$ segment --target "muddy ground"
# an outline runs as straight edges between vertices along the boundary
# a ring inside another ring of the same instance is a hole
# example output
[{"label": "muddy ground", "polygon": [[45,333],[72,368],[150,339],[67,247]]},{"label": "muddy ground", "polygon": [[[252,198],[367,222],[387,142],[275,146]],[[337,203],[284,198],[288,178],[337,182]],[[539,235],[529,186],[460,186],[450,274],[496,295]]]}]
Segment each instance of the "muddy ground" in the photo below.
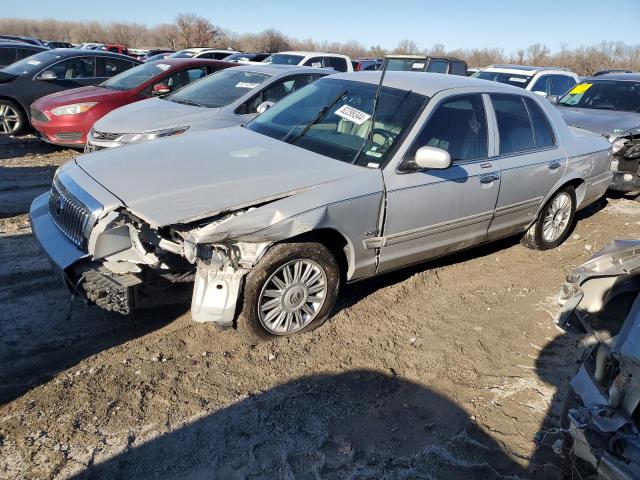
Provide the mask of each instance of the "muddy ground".
[{"label": "muddy ground", "polygon": [[639,238],[640,203],[612,198],[582,213],[573,236],[562,247],[550,252],[533,252],[512,239],[346,288],[335,315],[318,331],[275,343],[247,345],[232,331],[222,332],[191,322],[187,306],[145,312],[127,319],[75,301],[59,286],[30,232],[27,213],[30,199],[47,188],[56,167],[76,155],[73,151],[56,149],[25,138],[0,141],[0,478],[191,478],[195,479],[440,478],[560,478],[571,475],[571,458],[559,448],[559,411],[580,351],[575,340],[562,335],[554,326],[555,297],[567,272],[613,238]]}]

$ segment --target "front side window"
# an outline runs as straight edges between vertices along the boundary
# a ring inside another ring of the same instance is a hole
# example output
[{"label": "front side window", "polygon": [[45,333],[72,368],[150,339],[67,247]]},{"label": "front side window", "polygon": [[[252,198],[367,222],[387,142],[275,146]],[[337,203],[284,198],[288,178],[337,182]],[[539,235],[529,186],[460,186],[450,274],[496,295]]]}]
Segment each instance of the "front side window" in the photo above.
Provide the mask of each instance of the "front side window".
[{"label": "front side window", "polygon": [[559,100],[559,105],[573,107],[636,112],[640,112],[640,82],[635,81],[611,80],[589,80],[575,86],[564,96]]},{"label": "front side window", "polygon": [[481,94],[457,96],[445,101],[438,106],[431,116],[407,153],[404,159],[413,159],[417,150],[421,147],[426,146],[436,147],[448,151],[453,162],[470,161],[488,157],[488,140],[486,115]]},{"label": "front side window", "polygon": [[273,54],[268,57],[261,62],[266,63],[277,64],[290,65],[299,65],[304,58],[304,57],[299,55],[283,54]]},{"label": "front side window", "polygon": [[525,101],[533,128],[535,148],[544,148],[554,146],[555,142],[553,131],[547,117],[539,106],[532,99],[526,98]]},{"label": "front side window", "polygon": [[16,50],[12,48],[4,48],[0,49],[0,66],[11,65],[9,64],[15,63],[14,62],[16,58]]},{"label": "front side window", "polygon": [[237,113],[242,114],[255,114],[259,105],[264,102],[271,102],[276,103],[291,93],[311,83],[319,77],[316,75],[300,75],[288,78],[278,81],[267,87],[261,92],[251,99],[238,109]]},{"label": "front side window", "polygon": [[121,59],[113,58],[107,58],[97,57],[97,72],[96,76],[101,77],[112,77],[121,73],[131,68],[133,64],[129,61]]},{"label": "front side window", "polygon": [[162,74],[172,66],[163,62],[153,62],[145,63],[125,71],[103,82],[100,86],[111,89],[118,90],[129,90],[139,86],[151,79]]},{"label": "front side window", "polygon": [[572,77],[564,75],[551,75],[551,85],[549,91],[549,95],[560,96],[564,94],[572,88],[576,84],[576,80]]},{"label": "front side window", "polygon": [[164,98],[169,101],[211,108],[216,108],[223,107],[232,103],[241,97],[250,92],[271,76],[267,74],[252,72],[233,68],[219,71],[200,80],[182,89],[175,93]]},{"label": "front side window", "polygon": [[383,165],[406,130],[411,127],[426,97],[408,91],[385,87],[381,89],[374,125],[372,125],[373,103],[378,85],[352,81],[325,78],[291,94],[247,125],[248,129],[336,160],[376,168]]},{"label": "front side window", "polygon": [[532,77],[524,75],[508,73],[484,71],[479,71],[472,75],[473,78],[477,78],[487,80],[494,81],[522,88],[526,88],[530,82]]},{"label": "front side window", "polygon": [[95,57],[78,57],[80,58],[75,58],[55,64],[47,69],[54,72],[59,80],[72,79],[94,78]]},{"label": "front side window", "polygon": [[325,66],[323,57],[313,57],[305,62],[303,66],[309,66],[313,67],[320,68]]},{"label": "front side window", "polygon": [[499,133],[499,155],[507,155],[533,149],[534,145],[533,131],[528,112],[523,101],[522,97],[516,95],[496,94],[490,94],[496,117]]},{"label": "front side window", "polygon": [[531,91],[544,93],[546,95],[550,95],[550,76],[546,75],[538,78],[535,83],[531,89]]},{"label": "front side window", "polygon": [[26,58],[33,55],[38,52],[38,50],[26,49],[19,48],[16,52],[16,61]]},{"label": "front side window", "polygon": [[448,71],[448,67],[449,63],[445,60],[431,60],[429,63],[427,70],[429,72],[446,74]]}]

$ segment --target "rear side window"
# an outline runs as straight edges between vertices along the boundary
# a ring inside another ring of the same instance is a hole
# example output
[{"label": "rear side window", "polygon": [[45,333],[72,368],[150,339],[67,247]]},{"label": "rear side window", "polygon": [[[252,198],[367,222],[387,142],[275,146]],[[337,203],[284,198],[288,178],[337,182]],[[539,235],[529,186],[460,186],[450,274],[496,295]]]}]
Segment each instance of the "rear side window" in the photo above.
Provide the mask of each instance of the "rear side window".
[{"label": "rear side window", "polygon": [[425,146],[436,147],[448,151],[452,161],[466,161],[486,158],[488,154],[487,145],[487,130],[486,115],[481,95],[463,95],[446,100],[440,104],[429,118],[425,126],[418,136],[405,158],[413,158],[418,148]]},{"label": "rear side window", "polygon": [[427,71],[428,72],[437,73],[441,73],[446,74],[448,71],[448,62],[444,60],[431,60],[428,66]]},{"label": "rear side window", "polygon": [[497,121],[499,133],[499,155],[511,154],[533,149],[534,145],[533,131],[529,116],[522,97],[516,95],[490,94]]},{"label": "rear side window", "polygon": [[111,77],[120,73],[132,67],[133,66],[132,62],[116,58],[111,58],[97,57],[97,77]]},{"label": "rear side window", "polygon": [[1,49],[0,50],[0,66],[4,66],[9,65],[15,62],[16,58],[16,51],[12,48],[3,48]]},{"label": "rear side window", "polygon": [[54,72],[59,80],[70,79],[92,78],[95,77],[94,71],[95,61],[95,57],[79,57],[64,61],[51,66],[47,69]]},{"label": "rear side window", "polygon": [[315,67],[319,68],[324,66],[322,57],[313,57],[305,62],[304,65],[307,66]]},{"label": "rear side window", "polygon": [[572,77],[564,75],[553,75],[552,78],[550,88],[550,95],[560,96],[564,94],[572,88],[576,84],[576,80]]},{"label": "rear side window", "polygon": [[525,101],[533,127],[535,148],[543,148],[555,145],[554,135],[549,122],[546,116],[542,110],[532,99],[526,98]]},{"label": "rear side window", "polygon": [[336,57],[325,57],[325,67],[333,68],[337,71],[342,72],[346,72],[348,68],[346,60],[344,58]]},{"label": "rear side window", "polygon": [[35,54],[39,52],[39,50],[28,49],[18,48],[16,52],[16,61],[26,58]]}]

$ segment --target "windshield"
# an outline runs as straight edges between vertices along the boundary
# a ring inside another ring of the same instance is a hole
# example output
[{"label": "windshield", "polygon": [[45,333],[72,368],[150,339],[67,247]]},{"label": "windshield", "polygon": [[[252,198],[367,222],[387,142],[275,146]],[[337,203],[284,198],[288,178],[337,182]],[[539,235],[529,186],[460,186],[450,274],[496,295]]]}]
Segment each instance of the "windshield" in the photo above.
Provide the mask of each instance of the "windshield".
[{"label": "windshield", "polygon": [[54,60],[62,57],[50,51],[45,51],[25,58],[6,67],[1,71],[16,75],[23,75],[37,72],[49,63]]},{"label": "windshield", "polygon": [[408,91],[382,87],[377,109],[374,129],[369,141],[373,104],[377,85],[353,81],[330,79],[321,79],[289,95],[247,125],[248,129],[340,161],[376,168],[382,166],[403,134],[413,123],[426,97]]},{"label": "windshield", "polygon": [[139,86],[152,78],[161,74],[172,67],[168,64],[164,63],[160,62],[151,62],[140,65],[125,71],[103,82],[100,86],[111,89],[118,90],[129,90]]},{"label": "windshield", "polygon": [[257,55],[253,54],[249,54],[237,53],[238,54],[233,54],[226,57],[222,60],[229,61],[249,61],[253,59]]},{"label": "windshield", "polygon": [[194,56],[196,52],[192,51],[183,50],[174,53],[170,55],[170,57],[175,58],[190,58]]},{"label": "windshield", "polygon": [[236,100],[257,87],[271,76],[267,74],[258,73],[231,68],[217,72],[187,86],[165,98],[168,100],[178,103],[214,108],[222,107],[230,104]]},{"label": "windshield", "polygon": [[625,111],[640,112],[640,82],[628,81],[604,80],[591,80],[577,85],[561,98],[558,104],[564,106],[583,108],[615,110]]},{"label": "windshield", "polygon": [[475,72],[472,76],[473,78],[477,78],[485,80],[495,81],[501,83],[507,84],[521,88],[525,88],[529,83],[532,77],[524,75],[514,74],[509,73],[486,71]]},{"label": "windshield", "polygon": [[273,54],[268,57],[261,62],[266,63],[287,65],[298,65],[304,58],[304,56],[297,55],[283,54]]},{"label": "windshield", "polygon": [[426,58],[388,58],[386,71],[424,71],[427,62]]}]

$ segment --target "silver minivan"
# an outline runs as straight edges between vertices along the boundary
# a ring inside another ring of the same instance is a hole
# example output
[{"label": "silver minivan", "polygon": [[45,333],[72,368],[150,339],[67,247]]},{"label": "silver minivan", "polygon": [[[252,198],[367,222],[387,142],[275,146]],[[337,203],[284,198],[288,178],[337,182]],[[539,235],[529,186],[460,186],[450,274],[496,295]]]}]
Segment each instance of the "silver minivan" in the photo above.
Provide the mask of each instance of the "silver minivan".
[{"label": "silver minivan", "polygon": [[102,151],[79,157],[58,169],[51,191],[33,200],[30,215],[34,233],[69,288],[80,288],[90,300],[105,308],[125,313],[166,296],[162,290],[176,284],[193,283],[191,318],[224,328],[235,327],[251,339],[283,336],[316,328],[331,314],[340,286],[510,235],[521,235],[527,248],[550,249],[562,243],[570,233],[576,211],[601,198],[611,181],[611,146],[603,137],[568,127],[548,101],[527,91],[498,83],[457,76],[387,71],[382,87],[378,86],[382,72],[332,74],[291,94],[246,125]]}]

